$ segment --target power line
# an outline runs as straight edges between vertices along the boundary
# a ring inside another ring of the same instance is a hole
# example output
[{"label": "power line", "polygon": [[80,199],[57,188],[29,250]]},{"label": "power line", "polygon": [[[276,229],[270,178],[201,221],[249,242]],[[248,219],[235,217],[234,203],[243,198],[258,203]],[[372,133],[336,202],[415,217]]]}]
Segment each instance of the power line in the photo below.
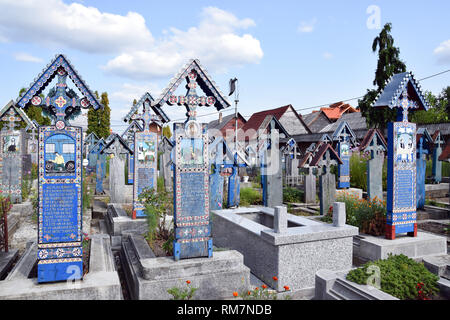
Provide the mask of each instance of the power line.
[{"label": "power line", "polygon": [[[364,97],[364,95],[360,96],[343,100],[336,100],[330,103],[323,104],[310,107],[295,109],[296,111],[300,111],[312,109],[329,106],[337,101],[346,102],[355,100],[360,99]],[[445,73],[450,72],[450,69],[443,71],[417,80],[418,82],[432,78],[441,75]],[[226,109],[221,111],[217,111],[210,113],[202,115],[197,116],[197,118],[213,115],[220,113],[220,112],[225,113],[230,111],[234,111],[234,110],[230,108],[231,109]],[[171,120],[170,122],[180,121],[185,120],[185,118],[181,118],[179,119]],[[128,124],[123,124],[125,125],[110,125],[113,126],[125,126]],[[245,117],[251,117],[248,115],[242,115]],[[121,121],[119,120],[112,120],[115,121]]]}]

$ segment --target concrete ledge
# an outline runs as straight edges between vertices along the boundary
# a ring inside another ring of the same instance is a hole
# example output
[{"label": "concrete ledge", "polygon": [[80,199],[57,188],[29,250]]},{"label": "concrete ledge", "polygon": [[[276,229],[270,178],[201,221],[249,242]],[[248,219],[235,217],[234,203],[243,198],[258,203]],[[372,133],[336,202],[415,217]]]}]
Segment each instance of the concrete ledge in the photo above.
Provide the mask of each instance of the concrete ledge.
[{"label": "concrete ledge", "polygon": [[346,276],[348,272],[335,272],[324,269],[317,271],[315,278],[315,300],[400,300],[372,286],[362,285],[346,280]]},{"label": "concrete ledge", "polygon": [[431,272],[441,277],[445,276],[450,278],[450,255],[439,255],[441,256],[436,256],[424,257],[423,260],[424,266]]},{"label": "concrete ledge", "polygon": [[238,251],[224,251],[214,252],[212,258],[203,258],[183,259],[177,262],[171,257],[147,257],[153,254],[143,248],[143,242],[138,240],[139,236],[132,235],[123,240],[121,256],[127,284],[132,298],[142,300],[167,300],[173,297],[166,291],[174,287],[185,288],[187,280],[191,281],[191,286],[198,288],[193,299],[207,300],[232,298],[233,291],[241,292],[248,289],[250,285],[250,270],[243,263],[243,257]]},{"label": "concrete ledge", "polygon": [[137,219],[133,220],[132,218],[128,216],[120,204],[114,203],[109,203],[107,207],[107,212],[105,217],[105,221],[107,229],[109,234],[115,236],[120,236],[125,231],[131,231],[136,234],[145,234],[148,230],[148,225],[146,219]]},{"label": "concrete ledge", "polygon": [[386,239],[382,236],[377,237],[363,234],[360,235],[359,258],[365,261],[373,261],[388,258],[388,254],[391,253],[395,255],[399,254],[403,254],[413,259],[419,259],[428,256],[447,254],[447,241],[446,237],[436,235],[424,232],[417,232],[417,237],[401,236],[393,240]]},{"label": "concrete ledge", "polygon": [[74,282],[67,282],[38,284],[37,279],[28,277],[37,260],[37,246],[35,242],[28,248],[14,269],[4,281],[0,281],[0,300],[9,300],[13,299],[26,300],[118,300],[122,299],[122,293],[119,278],[115,268],[114,262],[110,246],[110,240],[108,235],[97,234],[92,236],[89,273],[80,281]]},{"label": "concrete ledge", "polygon": [[0,279],[2,279],[5,275],[15,260],[17,259],[18,255],[18,250],[16,249],[14,250],[10,250],[7,252],[0,252]]},{"label": "concrete ledge", "polygon": [[[284,291],[283,285],[288,285],[294,292],[313,287],[316,270],[322,269],[341,270],[351,268],[352,264],[352,250],[353,236],[358,234],[358,228],[350,226],[337,227],[308,219],[287,214],[288,224],[295,225],[299,227],[288,227],[286,232],[275,233],[273,229],[249,219],[242,212],[252,215],[255,213],[273,217],[274,208],[241,208],[237,210],[220,210],[212,211],[212,233],[215,245],[219,247],[237,250],[244,256],[244,264],[250,268],[252,273],[268,285],[278,291]],[[278,276],[278,281],[273,281],[273,276]]]}]

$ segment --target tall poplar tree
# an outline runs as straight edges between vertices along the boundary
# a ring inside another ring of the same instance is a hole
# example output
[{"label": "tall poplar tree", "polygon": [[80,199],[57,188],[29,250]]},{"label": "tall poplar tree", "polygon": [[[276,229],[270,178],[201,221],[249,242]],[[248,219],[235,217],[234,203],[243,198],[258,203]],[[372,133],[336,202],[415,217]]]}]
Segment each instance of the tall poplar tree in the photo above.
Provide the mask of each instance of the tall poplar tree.
[{"label": "tall poplar tree", "polygon": [[377,68],[375,72],[375,78],[373,82],[373,85],[377,86],[377,89],[368,89],[366,94],[362,99],[358,100],[358,106],[362,114],[366,118],[366,122],[368,126],[382,129],[386,128],[388,122],[396,121],[396,109],[392,110],[388,108],[373,108],[372,105],[375,101],[377,94],[382,92],[388,81],[394,74],[401,73],[406,71],[406,64],[399,59],[400,49],[394,46],[394,40],[391,34],[392,24],[390,23],[386,23],[378,36],[373,40],[372,47],[372,52],[378,52],[378,59]]},{"label": "tall poplar tree", "polygon": [[[104,108],[102,109],[95,110],[91,108],[88,111],[88,125],[87,134],[93,132],[100,138],[107,138],[110,134],[110,113],[111,111],[109,105],[109,101],[107,92],[102,92],[100,102]],[[98,100],[99,99],[99,95],[97,91],[94,92]]]}]

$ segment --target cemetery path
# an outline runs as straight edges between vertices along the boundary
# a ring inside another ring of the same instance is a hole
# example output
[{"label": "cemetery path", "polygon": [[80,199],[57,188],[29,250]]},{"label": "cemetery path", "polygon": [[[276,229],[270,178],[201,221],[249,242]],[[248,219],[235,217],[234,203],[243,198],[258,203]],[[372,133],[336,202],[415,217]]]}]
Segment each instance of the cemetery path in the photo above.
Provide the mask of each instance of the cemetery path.
[{"label": "cemetery path", "polygon": [[12,248],[18,249],[20,254],[24,252],[27,242],[32,241],[37,241],[37,222],[32,220],[31,216],[27,216],[20,219],[21,220],[19,224],[18,228],[13,234],[11,238],[10,245],[11,249]]}]

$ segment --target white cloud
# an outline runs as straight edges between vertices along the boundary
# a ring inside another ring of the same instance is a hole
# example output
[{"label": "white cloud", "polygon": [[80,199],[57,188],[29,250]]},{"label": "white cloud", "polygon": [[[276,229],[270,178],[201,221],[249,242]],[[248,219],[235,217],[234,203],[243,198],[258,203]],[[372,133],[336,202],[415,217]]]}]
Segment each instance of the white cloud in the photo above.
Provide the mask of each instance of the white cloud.
[{"label": "white cloud", "polygon": [[0,0],[0,39],[12,41],[18,41],[45,44],[51,44],[59,46],[68,47],[91,53],[118,53],[130,48],[143,48],[152,44],[154,40],[145,24],[145,20],[139,13],[129,12],[124,16],[100,12],[96,7],[88,7],[78,3],[66,4],[60,0],[48,0],[44,1],[34,0],[17,1],[13,0]]},{"label": "white cloud", "polygon": [[222,72],[230,67],[253,63],[257,63],[262,59],[263,55],[259,40],[248,34],[239,35],[237,30],[246,29],[255,25],[254,21],[250,19],[240,19],[228,12],[217,8],[209,7],[203,9],[199,26],[192,27],[185,31],[173,27],[164,33],[165,38],[155,41],[155,45],[146,50],[127,51],[110,60],[103,68],[108,73],[136,79],[142,79],[172,75],[185,63],[192,58],[197,58],[210,70]]},{"label": "white cloud", "polygon": [[298,25],[297,31],[301,33],[309,33],[313,31],[315,27],[317,20],[316,18],[315,18],[310,21],[304,21],[300,22],[299,27]]},{"label": "white cloud", "polygon": [[326,52],[322,54],[322,57],[327,60],[331,59],[333,58],[333,54],[329,53],[330,52]]},{"label": "white cloud", "polygon": [[18,52],[13,55],[16,60],[19,61],[27,62],[42,63],[43,61],[42,59],[31,55],[27,53],[22,52]]},{"label": "white cloud", "polygon": [[259,63],[263,56],[260,41],[244,31],[255,26],[255,22],[248,18],[241,19],[229,12],[213,7],[202,8],[198,24],[183,31],[173,27],[163,31],[160,39],[155,39],[147,26],[143,16],[135,12],[129,12],[125,15],[113,14],[101,11],[94,7],[81,3],[66,4],[63,0],[25,0],[21,1],[11,0],[0,0],[0,41],[34,43],[47,47],[69,48],[89,53],[104,54],[113,54],[112,58],[101,67],[106,73],[137,80],[168,76],[173,74],[190,59],[197,58],[211,71],[224,72],[229,68],[254,63]]},{"label": "white cloud", "polygon": [[434,54],[437,58],[439,63],[444,64],[450,64],[450,39],[445,41],[444,41],[434,50]]}]

